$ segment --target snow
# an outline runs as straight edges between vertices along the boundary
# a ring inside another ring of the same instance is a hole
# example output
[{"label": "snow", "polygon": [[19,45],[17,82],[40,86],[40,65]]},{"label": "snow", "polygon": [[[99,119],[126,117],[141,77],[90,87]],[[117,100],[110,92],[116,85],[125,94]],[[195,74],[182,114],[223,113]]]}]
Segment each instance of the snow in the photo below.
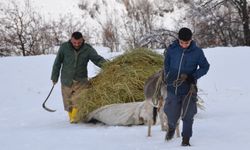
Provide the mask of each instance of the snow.
[{"label": "snow", "polygon": [[[94,44],[98,44],[103,43],[102,35],[103,31],[103,27],[111,21],[115,29],[118,29],[118,40],[119,46],[118,50],[128,49],[127,39],[131,38],[128,28],[129,26],[123,24],[131,19],[126,18],[127,11],[123,1],[119,0],[24,0],[0,0],[0,6],[3,5],[3,7],[12,6],[10,2],[13,1],[19,6],[18,9],[24,8],[25,4],[29,4],[31,10],[33,10],[41,15],[42,19],[45,23],[52,22],[56,22],[63,18],[64,18],[66,22],[69,21],[74,25],[75,24],[81,23],[82,27],[81,29],[75,28],[71,30],[78,30],[83,33],[86,40],[90,43]],[[185,15],[190,6],[184,6],[183,3],[178,3],[177,0],[167,2],[163,0],[150,0],[150,2],[154,2],[152,6],[154,12],[159,10],[159,8],[170,11],[169,13],[162,13],[163,16],[158,16],[154,15],[152,22],[154,23],[154,30],[160,29],[164,29],[174,31],[179,28],[185,26],[192,28],[192,24],[186,22]],[[82,1],[86,6],[88,11],[84,11],[79,9],[78,5]],[[134,26],[133,30],[139,30],[137,27],[132,24],[129,25]],[[137,3],[137,0],[132,0],[134,4]],[[73,20],[69,20],[70,17]],[[169,10],[174,10],[172,12]]]},{"label": "snow", "polygon": [[[60,84],[57,84],[50,98],[47,103],[47,107],[58,110],[53,113],[45,111],[41,106],[47,95],[52,85],[50,78],[51,71],[55,55],[42,56],[22,57],[12,57],[0,58],[0,68],[1,72],[0,77],[0,133],[1,149],[18,150],[25,150],[29,149],[42,150],[50,149],[59,150],[77,149],[96,150],[150,150],[181,149],[181,138],[176,138],[168,142],[164,141],[165,133],[161,131],[159,125],[153,126],[152,131],[152,137],[147,137],[147,126],[134,126],[130,127],[110,126],[87,124],[69,124],[67,113],[63,109],[61,94],[60,89]],[[187,149],[207,150],[216,149],[225,149],[229,150],[242,149],[248,149],[250,145],[248,140],[250,139],[250,126],[247,124],[250,123],[249,95],[250,85],[248,64],[250,54],[249,47],[219,47],[206,49],[204,51],[211,66],[208,74],[199,80],[199,87],[203,90],[199,93],[205,102],[206,110],[198,113],[195,118],[193,136],[191,140],[192,147]],[[100,47],[96,47],[98,53],[106,58],[115,57],[121,53],[109,53],[107,49]],[[91,63],[88,67],[90,77],[96,76],[99,69]]]},{"label": "snow", "polygon": [[[46,19],[56,19],[60,17],[61,16],[68,14],[68,13],[80,16],[80,11],[78,7],[78,4],[79,0],[40,0],[29,0],[29,4],[33,7],[32,8],[41,13],[43,17],[46,17]],[[16,2],[23,7],[26,0],[0,0],[0,5],[1,3],[5,4],[9,4],[13,1]]]},{"label": "snow", "polygon": [[50,20],[54,20],[66,15],[70,15],[74,17],[74,19],[79,20],[81,19],[81,11],[78,6],[78,4],[79,0],[42,0],[29,0],[31,1],[31,5],[34,5],[34,7],[39,8],[40,13],[47,19]]}]

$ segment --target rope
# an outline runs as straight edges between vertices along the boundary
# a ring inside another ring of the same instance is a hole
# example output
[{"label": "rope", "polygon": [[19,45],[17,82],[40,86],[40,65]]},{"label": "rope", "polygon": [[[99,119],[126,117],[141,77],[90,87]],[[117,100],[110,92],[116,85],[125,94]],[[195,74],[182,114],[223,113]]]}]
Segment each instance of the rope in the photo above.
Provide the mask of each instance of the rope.
[{"label": "rope", "polygon": [[179,87],[185,80],[181,79],[176,79],[173,83],[174,88],[175,87]]},{"label": "rope", "polygon": [[158,103],[158,98],[160,94],[161,86],[163,79],[162,81],[163,78],[161,74],[158,79],[156,84],[156,88],[153,95],[152,100],[153,106],[156,107],[158,106],[159,102]]},{"label": "rope", "polygon": [[[194,85],[191,85],[190,89],[188,93],[185,97],[183,101],[182,108],[182,116],[181,114],[182,118],[182,119],[186,116],[188,108],[189,108],[189,103],[190,105],[191,98],[194,92],[194,89],[193,88],[195,87],[191,87]],[[185,110],[184,109],[184,105],[186,100],[188,100]]]}]

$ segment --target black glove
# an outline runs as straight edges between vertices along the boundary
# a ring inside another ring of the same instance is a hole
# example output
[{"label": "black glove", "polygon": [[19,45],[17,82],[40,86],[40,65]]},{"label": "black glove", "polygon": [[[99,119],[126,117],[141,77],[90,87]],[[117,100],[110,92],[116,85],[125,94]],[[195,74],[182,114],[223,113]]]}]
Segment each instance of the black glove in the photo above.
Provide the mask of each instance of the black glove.
[{"label": "black glove", "polygon": [[185,74],[181,74],[180,77],[180,79],[187,82],[187,83],[191,85],[192,84],[196,84],[196,82],[195,78],[191,75]]},{"label": "black glove", "polygon": [[188,84],[196,84],[196,80],[195,79],[192,75],[188,75],[186,81]]},{"label": "black glove", "polygon": [[193,94],[197,94],[198,90],[197,86],[195,84],[191,84],[190,86],[190,90]]}]

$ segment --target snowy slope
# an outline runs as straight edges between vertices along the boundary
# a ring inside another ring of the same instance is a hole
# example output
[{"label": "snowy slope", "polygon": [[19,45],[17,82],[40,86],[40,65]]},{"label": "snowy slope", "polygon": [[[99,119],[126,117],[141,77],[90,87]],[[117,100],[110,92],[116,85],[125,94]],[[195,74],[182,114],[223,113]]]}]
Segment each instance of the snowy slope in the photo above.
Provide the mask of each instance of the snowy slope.
[{"label": "snowy slope", "polygon": [[[78,21],[82,23],[82,27],[81,30],[88,40],[88,42],[97,44],[98,43],[103,43],[102,36],[103,29],[107,23],[111,22],[118,31],[119,42],[124,46],[125,39],[128,39],[130,33],[125,28],[130,28],[124,23],[129,21],[126,16],[128,12],[127,11],[123,0],[33,0],[29,0],[29,5],[42,16],[43,19],[47,21],[57,21],[60,17],[68,18],[72,18],[72,24],[78,23]],[[167,2],[163,0],[149,0],[152,7],[151,11],[159,15],[155,15],[151,18],[154,25],[154,29],[158,29],[161,28],[174,31],[179,28],[183,26],[187,26],[191,28],[192,26],[184,20],[185,14],[189,7],[182,2],[176,2],[180,0],[172,0]],[[12,0],[17,2],[17,4],[22,8],[27,0]],[[6,8],[11,1],[9,0],[0,0],[0,6],[2,2]],[[81,10],[78,5],[79,5],[81,1],[85,4],[87,10]],[[138,3],[138,0],[128,0],[132,3]],[[158,14],[161,9],[161,15]],[[134,29],[139,30],[134,27]]]},{"label": "snowy slope", "polygon": [[[69,124],[67,113],[63,111],[60,88],[60,84],[57,84],[46,106],[58,110],[54,113],[49,113],[42,109],[41,105],[48,93],[52,85],[50,79],[51,68],[56,55],[50,55],[48,56],[16,57],[0,58],[0,92],[0,145],[2,150],[25,150],[29,149],[40,150],[67,150],[71,149],[78,150],[152,150],[181,149],[180,144],[182,138],[175,138],[169,142],[164,141],[165,132],[160,131],[160,125],[153,126],[152,137],[146,137],[147,131],[147,126],[118,127],[87,124]],[[235,48],[216,48],[204,50],[208,59],[211,64],[211,68],[207,76],[206,76],[199,81],[199,87],[203,90],[200,94],[205,101],[206,111],[200,111],[195,118],[194,129],[194,133],[191,142],[193,146],[187,149],[202,150],[220,149],[233,150],[237,149],[242,150],[249,150],[250,128],[249,106],[250,88],[249,71],[248,67],[250,54],[249,47],[239,47]],[[115,53],[108,53],[106,49],[97,47],[100,54],[108,59],[118,54]],[[89,75],[93,76],[98,73],[98,68],[90,64],[89,67]]]}]

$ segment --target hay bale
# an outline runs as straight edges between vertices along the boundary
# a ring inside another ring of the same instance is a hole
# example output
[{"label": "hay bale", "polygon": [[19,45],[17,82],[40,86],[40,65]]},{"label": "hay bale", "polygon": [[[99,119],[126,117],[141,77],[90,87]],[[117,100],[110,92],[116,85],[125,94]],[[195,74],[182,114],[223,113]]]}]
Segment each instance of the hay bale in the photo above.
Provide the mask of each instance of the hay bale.
[{"label": "hay bale", "polygon": [[135,102],[144,100],[144,96],[143,91],[144,83],[148,77],[161,69],[163,65],[163,56],[152,51],[147,49],[140,48],[129,51],[109,62],[105,63],[103,67],[101,72],[95,77],[90,80],[90,84],[87,88],[82,90],[77,96],[78,100],[79,112],[78,116],[80,120],[84,121],[87,115],[88,114],[96,109],[109,104]]}]

